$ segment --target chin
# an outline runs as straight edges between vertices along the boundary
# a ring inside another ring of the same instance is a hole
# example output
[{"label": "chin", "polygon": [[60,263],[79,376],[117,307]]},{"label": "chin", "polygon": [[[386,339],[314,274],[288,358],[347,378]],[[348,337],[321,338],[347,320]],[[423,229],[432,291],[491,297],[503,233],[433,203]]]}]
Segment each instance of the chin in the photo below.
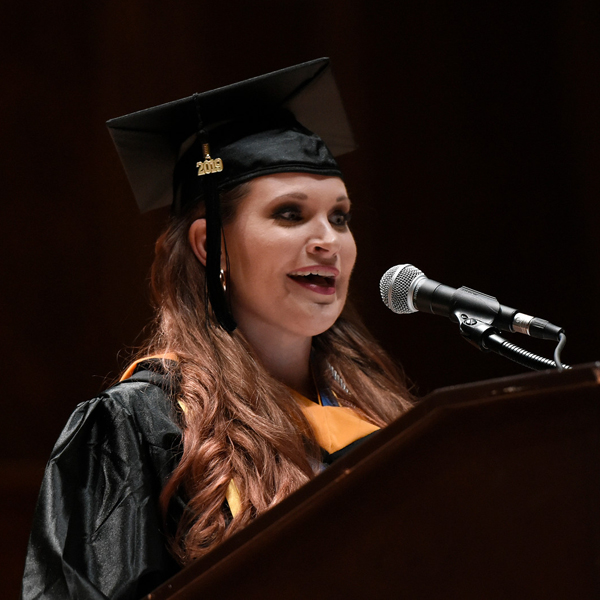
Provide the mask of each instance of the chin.
[{"label": "chin", "polygon": [[320,335],[332,327],[340,316],[343,306],[342,307],[338,307],[334,310],[323,312],[316,317],[314,316],[306,323],[305,332],[312,336]]}]

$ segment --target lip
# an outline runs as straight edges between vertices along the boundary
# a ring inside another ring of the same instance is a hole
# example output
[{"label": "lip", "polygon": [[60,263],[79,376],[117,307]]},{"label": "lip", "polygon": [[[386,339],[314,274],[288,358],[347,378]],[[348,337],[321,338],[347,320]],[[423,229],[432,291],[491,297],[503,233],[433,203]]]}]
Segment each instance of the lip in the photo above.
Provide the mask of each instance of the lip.
[{"label": "lip", "polygon": [[[312,265],[310,266],[302,267],[294,270],[288,274],[288,278],[295,282],[300,286],[313,292],[318,294],[327,296],[335,294],[336,288],[336,279],[339,275],[339,270],[335,267],[320,265]],[[310,273],[324,277],[331,280],[331,285],[318,285],[308,280],[304,280],[304,275]]]}]

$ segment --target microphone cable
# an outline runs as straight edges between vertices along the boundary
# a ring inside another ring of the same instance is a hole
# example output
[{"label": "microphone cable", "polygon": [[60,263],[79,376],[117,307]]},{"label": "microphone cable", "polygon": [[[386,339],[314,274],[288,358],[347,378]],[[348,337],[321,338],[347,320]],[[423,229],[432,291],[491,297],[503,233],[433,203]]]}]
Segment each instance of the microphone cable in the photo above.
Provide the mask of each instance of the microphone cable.
[{"label": "microphone cable", "polygon": [[484,347],[514,362],[532,370],[542,370],[551,368],[555,368],[560,372],[566,369],[570,369],[572,367],[561,362],[560,354],[566,343],[566,335],[563,333],[560,334],[561,339],[555,349],[554,354],[554,360],[541,357],[518,346],[501,337],[500,335],[492,333],[485,338]]}]

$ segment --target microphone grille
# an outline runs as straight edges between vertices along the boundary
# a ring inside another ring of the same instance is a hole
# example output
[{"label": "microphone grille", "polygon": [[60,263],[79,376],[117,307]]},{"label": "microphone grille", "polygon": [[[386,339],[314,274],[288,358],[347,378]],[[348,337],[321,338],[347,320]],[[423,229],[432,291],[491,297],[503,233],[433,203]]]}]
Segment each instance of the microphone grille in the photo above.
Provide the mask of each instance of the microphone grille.
[{"label": "microphone grille", "polygon": [[417,311],[409,300],[412,289],[412,285],[415,279],[425,275],[422,271],[410,264],[405,264],[392,267],[385,272],[380,281],[380,291],[383,302],[392,311],[399,314],[409,314]]}]

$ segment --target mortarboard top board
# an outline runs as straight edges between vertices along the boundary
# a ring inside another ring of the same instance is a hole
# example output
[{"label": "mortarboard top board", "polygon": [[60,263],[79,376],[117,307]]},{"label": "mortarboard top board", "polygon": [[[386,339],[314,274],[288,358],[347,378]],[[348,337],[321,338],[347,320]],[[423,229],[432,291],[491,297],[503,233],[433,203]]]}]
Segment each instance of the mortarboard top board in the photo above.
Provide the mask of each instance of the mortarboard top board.
[{"label": "mortarboard top board", "polygon": [[[355,146],[350,127],[331,70],[328,58],[322,58],[254,78],[110,120],[107,125],[125,169],[141,212],[173,204],[173,179],[176,166],[182,155],[182,146],[202,129],[211,145],[211,153],[215,158],[219,156],[219,131],[227,128],[235,130],[237,123],[244,123],[257,117],[264,118],[283,109],[288,110],[299,124],[325,143],[326,149],[313,157],[303,158],[306,164],[297,171],[333,173],[338,168],[330,155],[337,156],[353,150]],[[223,157],[224,167],[218,178],[220,188],[229,183],[247,180],[265,173],[244,160],[233,165]],[[292,165],[300,164],[291,159],[288,165],[278,157],[284,154],[277,147],[277,139],[274,135],[253,146],[248,142],[245,150],[262,152],[265,140],[273,140],[272,156],[266,158],[274,165],[270,172],[296,171]],[[292,153],[297,144],[292,138],[285,142]],[[331,158],[323,157],[323,151]]]}]

